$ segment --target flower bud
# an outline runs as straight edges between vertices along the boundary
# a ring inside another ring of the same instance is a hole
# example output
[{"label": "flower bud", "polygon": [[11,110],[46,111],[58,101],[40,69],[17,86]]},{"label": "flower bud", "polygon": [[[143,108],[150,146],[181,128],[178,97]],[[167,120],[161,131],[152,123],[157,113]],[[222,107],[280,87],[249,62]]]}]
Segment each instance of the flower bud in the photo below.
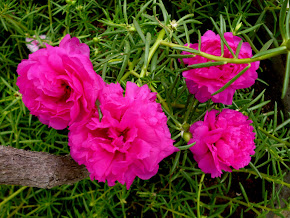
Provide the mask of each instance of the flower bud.
[{"label": "flower bud", "polygon": [[80,5],[76,7],[77,12],[78,11],[82,11],[83,10],[83,6],[81,5]]},{"label": "flower bud", "polygon": [[183,135],[183,139],[188,143],[192,137],[192,134],[189,132],[184,132]]},{"label": "flower bud", "polygon": [[135,32],[136,30],[137,29],[133,26],[129,26],[128,29],[130,32]]},{"label": "flower bud", "polygon": [[241,28],[242,24],[242,22],[241,22],[237,24],[235,28],[235,32],[236,32]]},{"label": "flower bud", "polygon": [[100,38],[98,37],[94,37],[93,40],[94,43],[98,43],[100,40]]}]

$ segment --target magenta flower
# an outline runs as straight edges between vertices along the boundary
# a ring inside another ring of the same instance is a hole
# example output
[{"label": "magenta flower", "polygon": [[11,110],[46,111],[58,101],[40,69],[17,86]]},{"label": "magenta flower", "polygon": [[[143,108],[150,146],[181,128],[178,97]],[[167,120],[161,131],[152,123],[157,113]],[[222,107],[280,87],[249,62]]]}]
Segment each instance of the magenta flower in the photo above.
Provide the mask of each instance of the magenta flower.
[{"label": "magenta flower", "polygon": [[123,96],[123,90],[119,84],[111,84],[104,88],[99,99],[99,108],[87,122],[83,125],[73,124],[69,129],[69,144],[71,151],[71,155],[75,161],[86,166],[90,174],[91,180],[95,179],[101,182],[108,181],[108,186],[113,186],[116,180],[122,184],[126,183],[128,190],[136,176],[142,179],[147,180],[157,173],[159,166],[159,162],[174,152],[179,150],[173,144],[169,130],[167,126],[167,118],[163,112],[160,104],[155,102],[156,97],[156,93],[151,93],[147,85],[140,87],[128,81],[125,96]]},{"label": "magenta flower", "polygon": [[237,111],[229,109],[225,109],[219,113],[216,109],[206,113],[204,121],[199,121],[195,123],[190,127],[190,131],[193,137],[188,143],[190,144],[196,142],[194,146],[190,148],[197,163],[199,168],[205,173],[210,173],[212,178],[218,177],[222,174],[222,170],[231,172],[230,166],[238,170],[248,165],[251,159],[250,155],[254,155],[255,143],[254,145],[255,134],[251,125],[252,121],[247,119],[248,117]]},{"label": "magenta flower", "polygon": [[[232,105],[233,96],[236,90],[251,87],[257,78],[257,73],[256,71],[259,67],[259,61],[251,63],[251,67],[237,80],[222,92],[213,96],[210,96],[222,87],[247,66],[247,64],[234,64],[230,63],[224,65],[193,69],[183,72],[183,75],[186,79],[186,83],[190,93],[194,94],[196,99],[203,103],[210,99],[216,103],[222,103],[228,105]],[[201,38],[201,51],[212,55],[219,56],[221,55],[221,44],[220,36],[209,30]],[[224,36],[229,45],[235,53],[236,52],[238,45],[241,40],[239,37],[235,36],[230,32],[226,32]],[[239,54],[238,58],[248,58],[252,57],[252,51],[248,42],[243,42]],[[210,60],[200,56],[196,56],[192,58],[183,58],[184,63],[190,65],[208,62],[212,60]],[[226,46],[224,46],[224,53],[223,57],[228,58],[232,58],[232,55]],[[198,50],[198,43],[190,44],[189,47]],[[182,54],[191,54],[188,52],[182,52]]]},{"label": "magenta flower", "polygon": [[33,115],[37,116],[41,122],[50,126],[56,129],[63,129],[75,122],[83,119],[93,111],[98,94],[104,83],[99,75],[94,72],[92,64],[89,58],[90,51],[88,46],[79,42],[77,38],[70,39],[70,35],[66,35],[60,43],[59,47],[53,47],[49,45],[29,55],[29,59],[24,60],[18,65],[17,72],[19,76],[16,83],[19,87],[23,102]]}]

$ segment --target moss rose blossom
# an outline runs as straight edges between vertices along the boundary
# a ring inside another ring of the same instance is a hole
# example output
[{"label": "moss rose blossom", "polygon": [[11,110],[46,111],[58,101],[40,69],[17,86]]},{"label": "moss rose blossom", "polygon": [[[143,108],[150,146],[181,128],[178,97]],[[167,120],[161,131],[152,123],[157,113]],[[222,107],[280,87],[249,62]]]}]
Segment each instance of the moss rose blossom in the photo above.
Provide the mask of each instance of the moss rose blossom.
[{"label": "moss rose blossom", "polygon": [[95,102],[99,92],[104,85],[104,83],[99,75],[96,74],[89,58],[90,52],[89,48],[86,44],[80,43],[77,38],[71,38],[67,34],[56,48],[46,44],[46,48],[40,49],[29,55],[29,58],[24,60],[18,65],[17,72],[19,76],[16,83],[20,89],[19,91],[22,95],[22,99],[25,105],[33,115],[37,116],[41,122],[50,126],[56,129],[63,129],[75,122],[83,119],[92,112],[95,106]]},{"label": "moss rose blossom", "polygon": [[[203,103],[210,99],[216,103],[222,103],[228,105],[232,105],[233,96],[236,90],[251,87],[257,78],[257,73],[256,71],[259,67],[259,61],[251,63],[250,68],[248,70],[226,89],[220,93],[213,96],[210,96],[222,87],[247,66],[247,64],[236,64],[230,63],[223,65],[200,68],[192,69],[183,72],[183,76],[186,78],[185,80],[190,93],[194,94],[196,99]],[[220,36],[209,30],[201,37],[201,51],[216,56],[221,56],[221,43]],[[225,39],[231,48],[235,53],[241,39],[230,32],[226,32],[224,35]],[[243,41],[238,58],[243,59],[252,57],[252,50],[249,43]],[[190,65],[203,63],[212,61],[208,59],[197,55],[197,56],[190,58],[183,58],[184,63]],[[224,44],[224,58],[233,58],[233,57],[228,49]],[[198,43],[190,44],[189,47],[198,50]],[[182,54],[186,55],[191,53],[183,51]],[[188,47],[188,44],[184,45]]]},{"label": "moss rose blossom", "polygon": [[179,150],[173,144],[169,130],[167,126],[167,118],[163,112],[160,104],[155,102],[156,97],[156,93],[151,93],[147,85],[139,87],[134,83],[128,82],[126,89],[125,96],[123,96],[123,90],[119,84],[112,84],[108,85],[103,89],[99,99],[99,110],[96,110],[92,117],[82,125],[74,124],[69,128],[69,144],[71,151],[71,155],[75,161],[86,166],[90,174],[91,180],[95,179],[101,182],[107,181],[109,186],[113,186],[116,181],[126,185],[128,190],[136,176],[145,180],[150,178],[156,174],[158,170],[160,161],[174,152]]},{"label": "moss rose blossom", "polygon": [[214,110],[206,113],[204,121],[199,121],[195,123],[190,127],[190,131],[193,137],[188,143],[190,144],[196,142],[194,146],[190,148],[193,154],[194,158],[197,162],[200,169],[205,173],[210,173],[212,178],[218,177],[222,174],[222,170],[230,172],[232,167],[238,170],[248,165],[251,159],[250,155],[254,155],[255,143],[254,145],[255,134],[251,125],[252,121],[247,119],[248,117],[237,111],[229,109],[225,109],[221,112]]}]

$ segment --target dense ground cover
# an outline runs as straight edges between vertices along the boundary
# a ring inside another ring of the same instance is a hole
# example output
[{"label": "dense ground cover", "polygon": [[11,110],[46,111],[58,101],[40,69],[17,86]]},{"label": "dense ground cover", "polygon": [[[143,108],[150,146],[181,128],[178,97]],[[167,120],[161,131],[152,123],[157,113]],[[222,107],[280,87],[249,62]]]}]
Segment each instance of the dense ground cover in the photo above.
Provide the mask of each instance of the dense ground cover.
[{"label": "dense ground cover", "polygon": [[[215,104],[211,101],[199,104],[188,91],[182,73],[186,67],[179,61],[181,51],[167,44],[172,43],[183,45],[187,43],[197,43],[200,35],[209,30],[233,33],[250,43],[254,54],[267,55],[266,49],[278,48],[271,53],[279,52],[283,35],[280,28],[289,30],[289,25],[278,25],[282,2],[274,1],[167,1],[99,1],[81,0],[75,1],[49,0],[44,4],[31,1],[14,1],[2,0],[0,4],[0,97],[0,144],[35,151],[42,151],[60,155],[69,154],[67,130],[56,130],[43,125],[36,117],[32,116],[24,105],[16,84],[17,76],[16,69],[21,60],[28,58],[29,52],[25,38],[34,38],[41,42],[56,46],[66,34],[77,37],[90,47],[94,70],[108,83],[120,82],[125,88],[125,81],[140,82],[159,94],[157,102],[165,101],[164,107],[168,120],[168,125],[175,144],[181,151],[173,154],[162,161],[157,175],[148,180],[136,178],[130,189],[118,183],[113,187],[93,181],[88,178],[73,185],[65,185],[48,190],[36,188],[0,185],[0,217],[42,216],[47,217],[116,217],[129,216],[212,217],[256,217],[262,217],[271,212],[281,215],[289,209],[289,196],[281,198],[283,187],[289,189],[290,184],[284,181],[289,171],[289,122],[289,112],[282,112],[284,106],[268,98],[272,94],[266,92],[271,85],[259,78],[253,87],[236,91],[232,105]],[[256,149],[249,166],[231,173],[223,173],[221,178],[213,179],[199,169],[181,133],[188,131],[188,126],[197,121],[202,120],[206,111],[213,108],[217,109],[228,108],[241,111],[252,120],[256,137]],[[267,80],[263,74],[269,73],[270,58],[267,63],[262,61],[258,77]],[[165,42],[157,48],[155,44],[163,29]],[[46,35],[46,39],[40,39],[40,35]],[[283,55],[281,59],[286,63],[286,59]]]}]

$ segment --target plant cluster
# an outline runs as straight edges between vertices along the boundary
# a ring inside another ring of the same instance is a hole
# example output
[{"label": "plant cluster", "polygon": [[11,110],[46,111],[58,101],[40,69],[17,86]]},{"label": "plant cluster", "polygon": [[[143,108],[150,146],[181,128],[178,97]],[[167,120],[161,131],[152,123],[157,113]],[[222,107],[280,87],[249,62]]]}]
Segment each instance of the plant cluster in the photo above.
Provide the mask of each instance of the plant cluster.
[{"label": "plant cluster", "polygon": [[[289,82],[290,62],[289,1],[224,1],[210,2],[206,0],[194,1],[103,1],[81,0],[75,1],[49,0],[46,4],[5,0],[0,3],[0,24],[3,29],[0,34],[3,43],[0,49],[1,72],[0,89],[2,98],[0,102],[0,144],[36,151],[44,151],[56,154],[69,154],[68,141],[74,158],[81,164],[85,164],[91,168],[92,177],[101,181],[110,180],[110,186],[116,180],[127,185],[133,183],[129,189],[118,183],[113,187],[87,179],[70,186],[66,185],[49,190],[23,187],[0,186],[0,216],[63,216],[67,217],[84,216],[92,217],[105,216],[143,216],[148,215],[186,217],[228,217],[234,215],[264,216],[270,212],[283,216],[284,211],[289,210],[289,198],[281,199],[281,189],[290,187],[289,182],[284,181],[289,171],[289,114],[281,112],[277,104],[265,99],[265,91],[257,92],[251,87],[258,75],[268,70],[258,63],[286,53],[284,83],[282,87],[282,98],[286,95]],[[92,141],[96,139],[103,142],[102,149],[128,153],[120,144],[124,145],[124,138],[135,145],[138,163],[129,157],[123,167],[119,161],[105,178],[100,174],[101,164],[107,167],[111,160],[108,155],[106,161],[99,159],[94,164],[91,160],[95,155],[84,141]],[[62,99],[71,105],[55,106],[56,102],[42,96],[41,91]],[[163,155],[142,168],[139,161],[159,153]],[[145,137],[141,142],[147,145],[140,148],[140,137],[135,131],[143,132]],[[63,61],[50,63],[49,55],[53,57],[60,56]],[[57,83],[50,79],[55,71],[60,72]],[[68,39],[67,34],[77,37],[90,48],[78,43],[76,38]],[[17,65],[19,74],[27,78],[21,82],[16,72]],[[163,113],[158,107],[153,92],[162,106]],[[165,147],[171,144],[173,149],[165,153]],[[163,149],[152,152],[147,151],[158,146]],[[114,178],[117,171],[123,172],[122,177]],[[256,84],[263,86],[265,82],[258,78]],[[67,134],[66,125],[70,126],[69,141]],[[267,19],[270,15],[274,21],[273,26]],[[40,120],[30,114],[26,105]],[[62,91],[52,93],[56,86]],[[49,128],[41,123],[64,130]],[[273,106],[272,110],[266,110],[268,104]],[[165,159],[173,150],[178,151]],[[28,49],[39,50],[31,54]],[[101,128],[100,134],[92,135]],[[46,109],[40,102],[44,99]],[[155,167],[159,162],[158,174]],[[118,123],[125,116],[124,123]],[[74,74],[82,71],[82,76]],[[16,79],[21,91],[16,87]],[[131,163],[138,167],[132,169]],[[38,60],[38,67],[33,67]],[[85,81],[81,86],[78,81]],[[85,108],[87,113],[81,112]]]}]

